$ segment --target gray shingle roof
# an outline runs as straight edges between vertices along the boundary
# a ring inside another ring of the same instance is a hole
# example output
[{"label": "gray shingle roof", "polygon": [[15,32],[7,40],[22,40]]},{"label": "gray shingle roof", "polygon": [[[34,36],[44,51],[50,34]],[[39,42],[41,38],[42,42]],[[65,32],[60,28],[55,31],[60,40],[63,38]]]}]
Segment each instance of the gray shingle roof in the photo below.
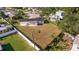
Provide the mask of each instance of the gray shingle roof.
[{"label": "gray shingle roof", "polygon": [[44,19],[40,17],[39,18],[27,19],[20,19],[21,22],[28,21],[44,21]]}]

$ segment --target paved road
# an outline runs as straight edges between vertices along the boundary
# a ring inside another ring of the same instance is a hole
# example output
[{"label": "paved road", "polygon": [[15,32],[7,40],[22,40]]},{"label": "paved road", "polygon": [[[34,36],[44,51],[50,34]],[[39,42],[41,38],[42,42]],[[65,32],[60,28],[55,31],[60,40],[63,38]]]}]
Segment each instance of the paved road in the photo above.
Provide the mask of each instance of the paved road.
[{"label": "paved road", "polygon": [[71,50],[72,51],[79,51],[79,49],[77,49],[77,44],[73,44],[73,46]]},{"label": "paved road", "polygon": [[71,51],[79,51],[79,49],[77,49],[77,40],[75,39],[73,43],[73,47],[72,47]]}]

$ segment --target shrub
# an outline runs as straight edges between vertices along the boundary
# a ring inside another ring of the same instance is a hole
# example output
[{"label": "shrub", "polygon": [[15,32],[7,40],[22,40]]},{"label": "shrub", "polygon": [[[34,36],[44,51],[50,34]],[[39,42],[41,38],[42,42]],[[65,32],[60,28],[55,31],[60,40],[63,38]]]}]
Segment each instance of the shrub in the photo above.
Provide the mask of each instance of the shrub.
[{"label": "shrub", "polygon": [[48,20],[44,20],[44,24],[45,22],[46,24],[50,22]]}]

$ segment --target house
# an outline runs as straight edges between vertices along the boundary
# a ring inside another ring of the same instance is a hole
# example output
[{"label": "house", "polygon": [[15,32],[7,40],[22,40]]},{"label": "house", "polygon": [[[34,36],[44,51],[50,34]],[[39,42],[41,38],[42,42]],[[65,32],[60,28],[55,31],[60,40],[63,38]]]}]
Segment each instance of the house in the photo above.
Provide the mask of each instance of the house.
[{"label": "house", "polygon": [[36,13],[28,13],[28,15],[26,15],[30,18],[28,19],[36,18],[40,17],[40,15]]},{"label": "house", "polygon": [[5,10],[5,7],[0,7],[0,11],[3,10]]},{"label": "house", "polygon": [[9,11],[4,12],[5,15],[9,17],[11,17],[16,16],[14,14]]},{"label": "house", "polygon": [[7,29],[5,25],[4,27],[4,24],[0,24],[0,32]]},{"label": "house", "polygon": [[55,21],[60,20],[64,18],[64,11],[58,10],[60,11],[58,11],[54,14],[50,14],[49,17],[50,21]]},{"label": "house", "polygon": [[4,24],[0,24],[0,38],[13,34],[17,32],[11,25],[7,25],[5,26]]},{"label": "house", "polygon": [[28,15],[29,19],[33,18],[37,18],[40,17],[40,16],[37,9],[35,8],[28,8],[27,17]]},{"label": "house", "polygon": [[27,20],[21,19],[20,21],[20,25],[23,26],[35,26],[44,24],[44,19],[42,18],[33,18],[31,19],[25,19]]}]

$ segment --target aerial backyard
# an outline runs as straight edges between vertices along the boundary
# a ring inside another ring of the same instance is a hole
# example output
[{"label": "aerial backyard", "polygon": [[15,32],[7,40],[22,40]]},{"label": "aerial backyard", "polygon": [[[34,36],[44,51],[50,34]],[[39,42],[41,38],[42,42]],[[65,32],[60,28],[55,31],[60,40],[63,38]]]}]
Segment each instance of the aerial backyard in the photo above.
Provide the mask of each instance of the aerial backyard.
[{"label": "aerial backyard", "polygon": [[[75,49],[79,50],[78,49],[78,42],[74,41],[77,40],[79,40],[78,37],[79,39],[79,19],[78,14],[79,14],[78,12],[79,8],[63,8],[65,7],[61,8],[52,7],[50,8],[51,7],[45,8],[32,8],[22,7],[18,8],[18,7],[13,8],[9,7],[11,8],[5,8],[0,11],[0,17],[1,15],[0,20],[0,47],[4,45],[7,47],[9,46],[6,46],[7,44],[10,45],[12,50],[19,51],[34,51],[38,50],[45,51],[67,51],[74,50],[74,43],[75,45],[75,42],[77,47]],[[3,43],[5,44],[1,44],[1,42]],[[5,50],[4,48],[6,47],[4,47],[3,50]],[[8,51],[9,49],[6,48]]]},{"label": "aerial backyard", "polygon": [[7,37],[3,38],[0,39],[0,41],[1,41],[5,43],[6,44],[8,44],[9,43],[15,51],[31,51],[36,50],[34,48],[29,45],[27,41],[26,41],[18,34],[14,34]]},{"label": "aerial backyard", "polygon": [[[28,36],[31,40],[34,36],[34,41],[43,48],[46,48],[48,44],[50,44],[51,41],[57,36],[61,33],[61,30],[58,29],[57,26],[54,25],[54,24],[48,23],[50,24],[45,24],[41,26],[32,27],[24,26],[26,27],[22,26],[24,27],[17,25],[15,26],[20,30],[27,36]],[[48,28],[49,28],[49,29],[48,30]],[[33,34],[33,37],[32,36]]]}]

